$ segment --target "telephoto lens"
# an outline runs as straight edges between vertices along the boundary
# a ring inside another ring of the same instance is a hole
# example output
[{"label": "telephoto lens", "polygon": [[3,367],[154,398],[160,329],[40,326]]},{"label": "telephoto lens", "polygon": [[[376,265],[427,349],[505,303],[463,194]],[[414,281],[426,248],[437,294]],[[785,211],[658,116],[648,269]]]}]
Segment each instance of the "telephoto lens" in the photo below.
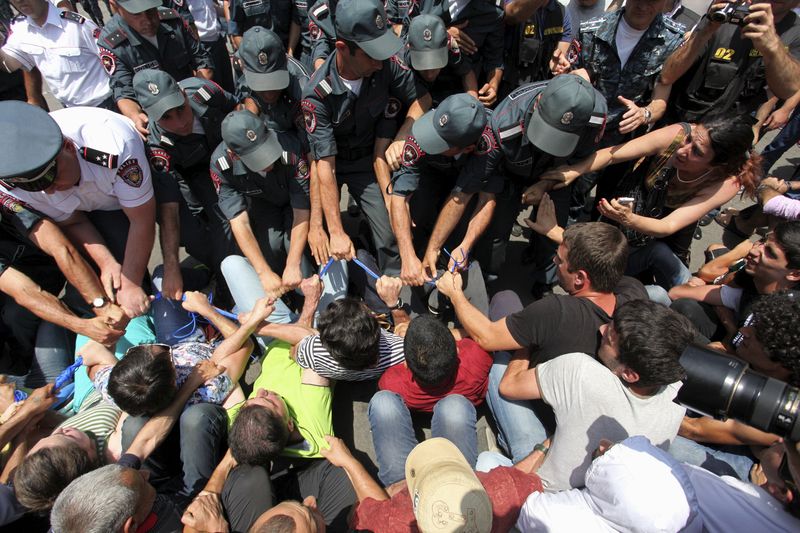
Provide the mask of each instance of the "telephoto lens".
[{"label": "telephoto lens", "polygon": [[722,420],[731,418],[761,430],[796,441],[800,440],[800,422],[797,417],[800,406],[800,390],[783,382],[752,371],[747,363],[725,354],[701,346],[691,345],[681,355],[680,362],[687,374],[676,399],[680,405],[711,417]]}]

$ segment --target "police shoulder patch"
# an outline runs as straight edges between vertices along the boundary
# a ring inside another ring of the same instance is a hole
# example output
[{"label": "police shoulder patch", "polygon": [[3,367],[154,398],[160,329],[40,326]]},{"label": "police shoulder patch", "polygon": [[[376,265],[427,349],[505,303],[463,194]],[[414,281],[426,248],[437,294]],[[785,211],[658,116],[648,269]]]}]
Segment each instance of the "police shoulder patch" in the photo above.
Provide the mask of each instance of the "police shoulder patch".
[{"label": "police shoulder patch", "polygon": [[131,158],[124,162],[117,170],[117,174],[124,182],[132,187],[136,188],[140,187],[143,181],[143,171],[137,159]]},{"label": "police shoulder patch", "polygon": [[303,100],[301,103],[301,107],[303,114],[304,123],[305,127],[307,133],[312,133],[315,131],[317,124],[317,118],[315,112],[316,106],[308,100]]},{"label": "police shoulder patch", "polygon": [[484,129],[478,142],[476,148],[476,153],[479,155],[485,155],[497,148],[496,140],[493,132],[490,126],[488,124]]},{"label": "police shoulder patch", "polygon": [[408,167],[415,165],[420,158],[425,155],[425,152],[421,149],[412,135],[408,135],[402,151],[402,165]]},{"label": "police shoulder patch", "polygon": [[104,48],[99,48],[99,55],[102,65],[104,69],[109,75],[112,75],[116,72],[117,58],[113,52]]},{"label": "police shoulder patch", "polygon": [[220,177],[214,170],[210,170],[210,177],[215,188],[216,193],[219,194],[221,186],[221,181],[222,181]]},{"label": "police shoulder patch", "polygon": [[224,155],[217,159],[216,163],[220,170],[225,171],[229,170],[231,168],[231,164],[227,156],[225,155]]},{"label": "police shoulder patch", "polygon": [[384,118],[391,119],[397,117],[402,107],[401,102],[397,99],[393,97],[390,97],[387,102],[384,113]]},{"label": "police shoulder patch", "polygon": [[158,7],[158,15],[160,20],[172,20],[181,18],[179,13],[175,10],[170,8],[164,7]]},{"label": "police shoulder patch", "polygon": [[0,192],[0,208],[6,212],[15,214],[20,212],[29,207],[25,203],[11,195],[7,194],[3,192]]},{"label": "police shoulder patch", "polygon": [[309,174],[309,165],[307,161],[304,157],[299,157],[297,163],[295,167],[296,172],[295,173],[295,178],[300,179],[304,179],[308,178]]},{"label": "police shoulder patch", "polygon": [[171,167],[170,163],[171,157],[167,151],[159,148],[152,148],[150,151],[150,156],[149,160],[152,169],[162,172],[169,172]]},{"label": "police shoulder patch", "polygon": [[92,35],[94,40],[96,41],[100,36],[102,31],[101,28],[97,27],[93,30]]},{"label": "police shoulder patch", "polygon": [[311,40],[315,41],[319,39],[321,35],[321,31],[318,25],[312,21],[310,21],[308,26],[309,30],[309,35]]},{"label": "police shoulder patch", "polygon": [[103,40],[110,48],[116,48],[120,44],[128,39],[128,35],[121,29],[117,29],[104,37]]},{"label": "police shoulder patch", "polygon": [[118,155],[112,154],[86,147],[79,148],[79,153],[83,159],[89,162],[109,169],[113,169],[117,167]]},{"label": "police shoulder patch", "polygon": [[518,123],[499,130],[498,133],[500,143],[517,137],[523,134],[524,128],[522,123]]},{"label": "police shoulder patch", "polygon": [[87,20],[83,16],[78,13],[73,11],[69,11],[65,10],[60,12],[60,18],[81,24],[82,24]]}]

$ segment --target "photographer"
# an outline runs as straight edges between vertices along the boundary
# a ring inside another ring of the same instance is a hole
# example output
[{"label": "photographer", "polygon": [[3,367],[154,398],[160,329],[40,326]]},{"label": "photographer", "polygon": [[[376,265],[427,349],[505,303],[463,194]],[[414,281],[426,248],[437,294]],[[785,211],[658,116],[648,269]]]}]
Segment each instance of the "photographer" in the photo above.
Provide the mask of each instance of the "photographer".
[{"label": "photographer", "polygon": [[[686,40],[667,60],[661,74],[661,82],[668,85],[675,84],[670,107],[673,113],[672,120],[696,121],[709,113],[735,112],[741,114],[759,111],[757,118],[763,121],[770,114],[777,99],[767,100],[766,88],[770,75],[765,68],[765,52],[779,39],[793,57],[800,57],[800,21],[792,9],[800,4],[797,0],[750,5],[745,3],[715,3]],[[726,22],[716,22],[721,18],[727,18]]]}]

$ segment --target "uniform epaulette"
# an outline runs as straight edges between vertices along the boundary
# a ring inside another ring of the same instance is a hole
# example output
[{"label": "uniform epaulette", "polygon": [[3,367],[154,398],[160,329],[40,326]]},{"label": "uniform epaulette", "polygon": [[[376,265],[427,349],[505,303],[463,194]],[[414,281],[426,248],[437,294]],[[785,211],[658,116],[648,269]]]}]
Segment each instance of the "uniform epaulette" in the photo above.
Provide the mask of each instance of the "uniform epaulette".
[{"label": "uniform epaulette", "polygon": [[118,155],[112,154],[98,150],[86,147],[84,147],[79,149],[79,153],[83,159],[90,163],[110,169],[115,169],[118,164]]},{"label": "uniform epaulette", "polygon": [[594,32],[602,26],[604,21],[602,17],[598,17],[585,21],[580,24],[580,33]]},{"label": "uniform epaulette", "polygon": [[314,90],[317,95],[320,99],[324,99],[326,97],[332,92],[332,87],[329,78],[324,78],[318,83]]},{"label": "uniform epaulette", "polygon": [[318,20],[323,20],[329,15],[330,11],[329,7],[327,3],[322,3],[311,10],[309,14]]},{"label": "uniform epaulette", "polygon": [[223,155],[223,156],[217,159],[216,163],[220,170],[225,171],[229,170],[231,167],[231,163],[227,156],[228,155]]},{"label": "uniform epaulette", "polygon": [[158,15],[160,20],[166,20],[181,19],[180,14],[175,10],[170,8],[162,7],[158,7]]},{"label": "uniform epaulette", "polygon": [[174,146],[174,142],[168,137],[164,135],[161,135],[159,143],[170,146]]},{"label": "uniform epaulette", "polygon": [[664,24],[666,28],[673,32],[681,35],[685,34],[686,30],[685,24],[680,23],[669,17],[665,16],[663,18]]},{"label": "uniform epaulette", "polygon": [[103,41],[108,44],[110,48],[115,48],[122,43],[128,39],[128,35],[121,29],[117,29],[104,37]]},{"label": "uniform epaulette", "polygon": [[205,82],[202,86],[198,88],[192,97],[197,102],[204,104],[208,104],[212,99],[215,94],[219,93],[222,89],[214,82],[210,80],[205,80]]},{"label": "uniform epaulette", "polygon": [[514,124],[514,125],[498,131],[498,136],[501,143],[503,142],[521,135],[524,129],[522,124]]},{"label": "uniform epaulette", "polygon": [[60,18],[81,24],[85,22],[86,18],[76,12],[72,11],[65,10],[60,13]]}]

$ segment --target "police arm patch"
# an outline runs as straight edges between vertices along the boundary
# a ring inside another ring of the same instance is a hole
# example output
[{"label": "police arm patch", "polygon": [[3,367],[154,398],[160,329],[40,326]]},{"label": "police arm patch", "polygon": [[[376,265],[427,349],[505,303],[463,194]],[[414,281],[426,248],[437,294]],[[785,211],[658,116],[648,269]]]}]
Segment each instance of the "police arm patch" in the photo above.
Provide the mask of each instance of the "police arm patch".
[{"label": "police arm patch", "polygon": [[402,107],[400,102],[397,98],[390,97],[387,102],[384,114],[385,118],[390,119],[397,117],[398,114]]},{"label": "police arm patch", "polygon": [[131,158],[124,162],[118,169],[117,173],[124,182],[132,187],[136,188],[140,187],[143,181],[143,173],[137,159]]},{"label": "police arm patch", "polygon": [[316,105],[307,100],[303,100],[301,103],[301,108],[303,112],[304,123],[307,133],[312,133],[315,131],[317,124],[317,118],[315,112]]},{"label": "police arm patch", "polygon": [[497,146],[494,135],[492,131],[490,126],[487,125],[484,129],[476,147],[476,153],[479,155],[485,155],[494,150]]},{"label": "police arm patch", "polygon": [[295,178],[300,179],[304,179],[308,178],[309,174],[309,166],[307,160],[303,157],[299,157],[299,158],[296,164],[296,171]]},{"label": "police arm patch", "polygon": [[213,170],[210,170],[210,177],[215,188],[217,194],[219,194],[221,186],[221,179],[219,175]]},{"label": "police arm patch", "polygon": [[116,66],[117,58],[113,53],[106,49],[100,47],[100,57],[103,67],[109,75],[113,75],[116,70]]},{"label": "police arm patch", "polygon": [[154,148],[150,150],[150,164],[153,169],[160,172],[169,172],[171,167],[170,162],[171,158],[167,151],[159,148]]},{"label": "police arm patch", "polygon": [[407,138],[402,151],[402,165],[408,167],[413,166],[425,153],[419,146],[413,136],[409,135]]},{"label": "police arm patch", "polygon": [[321,35],[321,31],[319,27],[315,22],[309,21],[308,27],[311,40],[315,41],[319,39]]}]

